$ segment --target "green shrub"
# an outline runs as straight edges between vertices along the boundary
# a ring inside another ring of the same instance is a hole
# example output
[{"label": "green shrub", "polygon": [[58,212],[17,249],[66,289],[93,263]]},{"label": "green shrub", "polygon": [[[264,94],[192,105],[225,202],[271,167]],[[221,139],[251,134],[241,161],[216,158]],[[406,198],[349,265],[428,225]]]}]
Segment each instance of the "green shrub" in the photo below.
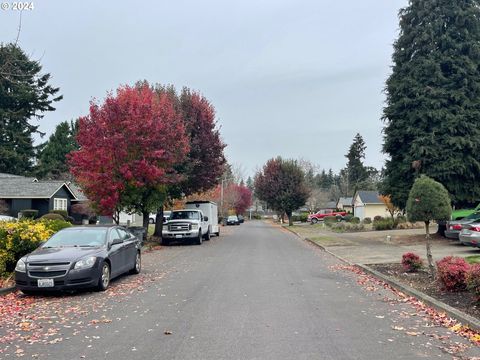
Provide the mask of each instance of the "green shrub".
[{"label": "green shrub", "polygon": [[49,213],[40,217],[41,220],[64,220],[64,217],[62,215],[55,213]]},{"label": "green shrub", "polygon": [[[54,232],[47,224],[42,221],[33,221],[29,219],[16,222],[0,222],[0,265],[4,269],[0,268],[0,272],[9,271],[13,271],[17,260],[26,254],[36,249],[41,242],[47,240]],[[43,220],[46,221],[53,221],[51,220]]]},{"label": "green shrub", "polygon": [[337,223],[333,223],[330,227],[332,231],[339,232],[351,232],[362,231],[364,230],[364,226],[363,224],[359,224],[344,222],[341,222]]},{"label": "green shrub", "polygon": [[366,217],[365,219],[364,217],[363,223],[366,224],[370,224],[372,223],[372,219],[370,217]]},{"label": "green shrub", "polygon": [[374,230],[380,231],[383,230],[392,230],[394,227],[394,223],[391,218],[385,219],[386,218],[382,218],[382,220],[374,220],[373,222],[373,226]]},{"label": "green shrub", "polygon": [[35,219],[38,215],[38,210],[32,209],[26,209],[21,211],[20,210],[21,217],[24,218],[31,219]]},{"label": "green shrub", "polygon": [[378,215],[374,217],[373,221],[377,221],[384,220],[384,217]]},{"label": "green shrub", "polygon": [[261,218],[263,217],[259,214],[253,214],[252,217],[252,219],[259,220],[263,219]]},{"label": "green shrub", "polygon": [[406,217],[402,215],[398,215],[396,218],[397,225],[398,224],[406,223],[407,222],[407,218]]},{"label": "green shrub", "polygon": [[337,216],[327,216],[323,218],[325,223],[325,224],[329,225],[328,224],[336,223],[338,221],[336,217]]},{"label": "green shrub", "polygon": [[52,231],[52,234],[57,232],[65,228],[71,227],[72,225],[71,223],[66,221],[62,219],[40,219],[36,221],[38,222],[42,222],[45,226],[48,229]]},{"label": "green shrub", "polygon": [[349,214],[348,214],[344,216],[344,220],[347,222],[350,222],[353,217],[353,215]]},{"label": "green shrub", "polygon": [[360,218],[356,217],[352,217],[350,221],[352,224],[360,224]]},{"label": "green shrub", "polygon": [[65,210],[52,210],[48,213],[54,214],[58,214],[60,215],[66,220],[68,216],[68,212]]}]

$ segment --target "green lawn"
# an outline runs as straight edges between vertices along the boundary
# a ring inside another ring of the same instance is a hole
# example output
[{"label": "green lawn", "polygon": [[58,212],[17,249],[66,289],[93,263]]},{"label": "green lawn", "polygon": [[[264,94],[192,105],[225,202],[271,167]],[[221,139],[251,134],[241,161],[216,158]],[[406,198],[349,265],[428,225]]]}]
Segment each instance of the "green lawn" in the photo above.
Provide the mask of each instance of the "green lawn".
[{"label": "green lawn", "polygon": [[469,263],[471,264],[480,263],[480,255],[471,255],[473,256],[469,256],[465,257],[465,260]]},{"label": "green lawn", "polygon": [[351,241],[334,237],[326,236],[316,236],[314,237],[310,237],[309,239],[314,242],[322,246],[341,246],[350,245],[354,244]]}]

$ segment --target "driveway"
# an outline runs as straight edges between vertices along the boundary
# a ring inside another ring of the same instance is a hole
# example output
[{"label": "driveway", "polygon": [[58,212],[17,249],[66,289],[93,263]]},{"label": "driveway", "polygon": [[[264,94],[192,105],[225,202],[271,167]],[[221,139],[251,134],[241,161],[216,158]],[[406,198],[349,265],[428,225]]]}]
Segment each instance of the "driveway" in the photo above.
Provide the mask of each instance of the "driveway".
[{"label": "driveway", "polygon": [[144,256],[145,273],[137,276],[126,276],[112,283],[111,289],[105,293],[79,293],[65,296],[31,297],[13,293],[2,299],[0,313],[0,358],[71,359],[210,359],[320,359],[324,360],[373,359],[451,359],[453,351],[458,359],[480,355],[480,351],[468,341],[444,327],[436,326],[435,318],[417,303],[400,295],[372,278],[356,272],[325,252],[282,229],[262,222],[249,222],[239,226],[222,228],[222,237],[215,237],[201,245],[162,247]]}]

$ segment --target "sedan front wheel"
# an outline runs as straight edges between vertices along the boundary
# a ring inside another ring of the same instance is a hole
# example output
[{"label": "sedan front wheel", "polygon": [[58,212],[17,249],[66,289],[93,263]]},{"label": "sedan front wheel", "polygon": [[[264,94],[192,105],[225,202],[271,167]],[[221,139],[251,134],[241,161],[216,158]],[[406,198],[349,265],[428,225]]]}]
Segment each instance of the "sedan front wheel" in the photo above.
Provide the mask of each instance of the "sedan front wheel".
[{"label": "sedan front wheel", "polygon": [[110,282],[110,267],[108,263],[104,262],[102,266],[102,270],[98,281],[97,290],[101,291],[105,291],[108,287]]}]

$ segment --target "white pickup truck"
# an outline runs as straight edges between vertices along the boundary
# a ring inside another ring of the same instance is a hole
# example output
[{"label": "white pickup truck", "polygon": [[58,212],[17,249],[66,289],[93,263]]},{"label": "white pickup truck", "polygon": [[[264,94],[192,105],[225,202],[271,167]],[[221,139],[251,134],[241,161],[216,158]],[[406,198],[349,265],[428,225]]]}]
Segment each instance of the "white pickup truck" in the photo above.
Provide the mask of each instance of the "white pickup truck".
[{"label": "white pickup truck", "polygon": [[162,245],[167,245],[172,241],[193,240],[196,244],[201,245],[203,239],[210,240],[210,229],[209,218],[203,214],[202,210],[192,209],[184,209],[182,210],[178,210],[172,211],[168,223],[164,225],[162,233]]}]

